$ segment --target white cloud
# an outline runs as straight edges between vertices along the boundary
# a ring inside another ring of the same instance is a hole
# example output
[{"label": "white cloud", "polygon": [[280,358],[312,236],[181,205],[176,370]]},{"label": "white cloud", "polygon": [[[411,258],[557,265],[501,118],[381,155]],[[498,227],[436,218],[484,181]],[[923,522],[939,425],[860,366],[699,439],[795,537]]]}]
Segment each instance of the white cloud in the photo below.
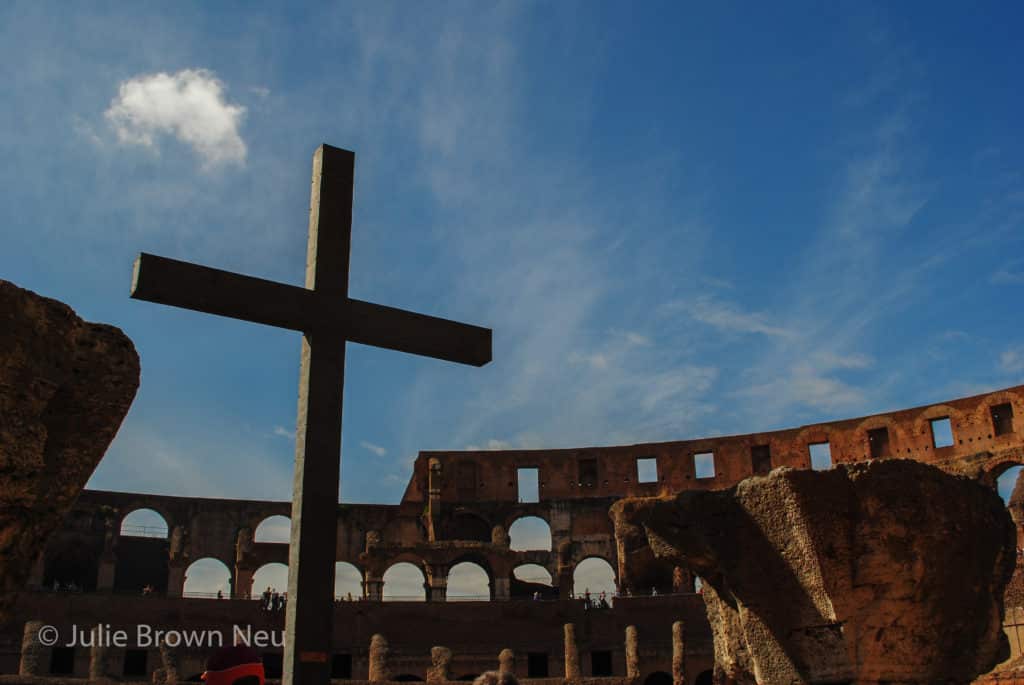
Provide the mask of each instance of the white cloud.
[{"label": "white cloud", "polygon": [[765,314],[753,312],[744,312],[735,304],[714,299],[703,295],[691,302],[679,302],[670,304],[669,308],[681,308],[687,311],[693,319],[710,326],[727,332],[740,333],[755,333],[773,337],[792,338],[796,334],[787,328],[770,323]]},{"label": "white cloud", "polygon": [[997,285],[1015,285],[1024,284],[1024,271],[1019,270],[1021,262],[1017,261],[1006,265],[997,270],[990,278],[991,283]]},{"label": "white cloud", "polygon": [[171,136],[190,146],[202,160],[204,169],[230,164],[245,165],[247,150],[239,132],[239,128],[245,112],[245,107],[227,102],[224,97],[224,86],[211,71],[203,69],[185,69],[174,74],[160,73],[140,75],[120,83],[118,94],[104,115],[122,143],[156,148],[159,136]]},{"label": "white cloud", "polygon": [[1017,346],[1008,348],[1001,353],[999,362],[1001,370],[1008,373],[1018,373],[1024,371],[1024,346]]},{"label": "white cloud", "polygon": [[295,431],[289,430],[282,426],[275,426],[273,430],[273,434],[277,436],[284,437],[291,440],[295,439],[296,435]]},{"label": "white cloud", "polygon": [[378,457],[384,457],[387,453],[386,448],[364,440],[360,442],[360,446],[369,451],[373,453]]}]

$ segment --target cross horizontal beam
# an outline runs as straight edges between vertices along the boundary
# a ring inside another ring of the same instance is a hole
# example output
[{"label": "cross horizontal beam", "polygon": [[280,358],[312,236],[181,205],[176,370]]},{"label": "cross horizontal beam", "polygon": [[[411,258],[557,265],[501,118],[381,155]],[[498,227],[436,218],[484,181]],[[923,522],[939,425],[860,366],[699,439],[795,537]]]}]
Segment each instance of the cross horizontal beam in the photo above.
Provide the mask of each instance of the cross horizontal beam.
[{"label": "cross horizontal beam", "polygon": [[149,254],[143,252],[135,261],[131,293],[133,298],[271,326],[306,332],[325,330],[339,333],[348,341],[480,367],[491,361],[492,333],[489,329],[348,298],[332,298],[308,289]]}]

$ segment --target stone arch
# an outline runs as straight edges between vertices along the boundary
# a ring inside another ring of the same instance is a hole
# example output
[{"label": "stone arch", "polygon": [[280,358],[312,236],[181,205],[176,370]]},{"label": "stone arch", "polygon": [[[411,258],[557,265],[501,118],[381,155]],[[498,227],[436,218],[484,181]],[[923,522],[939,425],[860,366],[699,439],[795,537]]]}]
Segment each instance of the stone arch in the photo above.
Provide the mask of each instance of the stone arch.
[{"label": "stone arch", "polygon": [[1002,460],[985,471],[982,482],[996,490],[1008,505],[1009,500],[1024,462],[1016,460]]},{"label": "stone arch", "polygon": [[214,557],[204,557],[191,563],[186,570],[182,596],[201,597],[216,597],[219,590],[225,598],[231,597],[231,572],[228,566],[222,561]]},{"label": "stone arch", "polygon": [[673,681],[672,677],[670,674],[663,671],[656,671],[647,675],[643,682],[643,685],[672,685]]},{"label": "stone arch", "polygon": [[517,517],[508,528],[508,534],[510,541],[510,550],[515,551],[523,551],[536,550],[551,551],[552,545],[552,539],[550,525],[545,519],[534,515]]},{"label": "stone arch", "polygon": [[[871,442],[869,438],[870,431],[882,428],[887,429],[889,444],[889,452],[888,457],[894,458],[911,455],[906,445],[913,444],[913,440],[908,439],[905,424],[898,422],[888,415],[881,415],[865,418],[853,431],[851,445],[857,445],[861,452],[851,456],[857,459],[866,461],[871,459]],[[918,450],[914,449],[915,457]]]},{"label": "stone arch", "polygon": [[426,575],[421,565],[415,564],[408,561],[397,561],[389,566],[382,576],[383,585],[381,598],[385,601],[426,601]]},{"label": "stone arch", "polygon": [[288,565],[278,562],[269,562],[259,567],[253,575],[252,588],[252,597],[255,598],[261,595],[267,587],[282,593],[287,591],[289,570]]},{"label": "stone arch", "polygon": [[289,517],[282,515],[276,514],[265,517],[255,529],[253,540],[258,543],[265,543],[288,544],[290,541],[290,536],[291,522]]},{"label": "stone arch", "polygon": [[150,507],[140,506],[129,511],[121,520],[119,530],[122,537],[168,538],[170,529],[169,521],[166,515]]},{"label": "stone arch", "polygon": [[978,403],[971,414],[971,421],[974,426],[985,426],[983,433],[987,440],[996,438],[992,421],[991,412],[992,407],[1002,404],[1010,404],[1014,418],[1014,433],[1020,432],[1018,426],[1024,426],[1020,418],[1024,412],[1021,397],[1016,393],[1004,390],[987,395],[984,400]]},{"label": "stone arch", "polygon": [[[588,589],[592,597],[605,591],[611,598],[616,591],[616,575],[613,565],[605,558],[598,556],[588,556],[575,565],[573,572],[573,586],[576,596],[582,597]],[[636,594],[647,594],[642,589]]]},{"label": "stone arch", "polygon": [[474,560],[464,559],[453,564],[449,567],[446,585],[446,596],[448,601],[461,601],[474,600],[483,601],[492,599],[493,584],[491,574],[482,566]]},{"label": "stone arch", "polygon": [[363,585],[364,577],[362,572],[356,565],[343,561],[336,561],[335,566],[335,574],[334,595],[336,599],[346,599],[350,596],[356,599],[363,597]]},{"label": "stone arch", "polygon": [[512,571],[512,576],[510,584],[510,597],[515,598],[533,598],[539,592],[541,599],[555,599],[558,595],[558,588],[554,586],[553,576],[549,570],[540,564],[530,563],[517,565]]}]

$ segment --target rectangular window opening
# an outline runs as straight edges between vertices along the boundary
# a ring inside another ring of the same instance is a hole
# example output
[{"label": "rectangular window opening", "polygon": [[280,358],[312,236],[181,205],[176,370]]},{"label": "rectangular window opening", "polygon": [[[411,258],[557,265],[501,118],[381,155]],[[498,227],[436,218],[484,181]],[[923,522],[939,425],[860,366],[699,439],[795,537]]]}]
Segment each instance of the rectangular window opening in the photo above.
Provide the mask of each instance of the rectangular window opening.
[{"label": "rectangular window opening", "polygon": [[658,481],[657,463],[657,459],[653,457],[641,457],[636,460],[637,468],[637,481],[640,483],[650,483]]},{"label": "rectangular window opening", "polygon": [[352,679],[352,659],[351,654],[333,654],[331,664],[331,672],[330,677],[333,679]]},{"label": "rectangular window opening", "polygon": [[809,444],[809,450],[811,461],[812,470],[827,470],[831,469],[833,465],[831,451],[829,442]]},{"label": "rectangular window opening", "polygon": [[50,674],[55,675],[74,675],[75,647],[55,647],[51,649],[50,670]]},{"label": "rectangular window opening", "polygon": [[751,452],[752,470],[755,475],[767,475],[771,470],[771,453],[769,445],[756,445],[751,447]]},{"label": "rectangular window opening", "polygon": [[1008,434],[1013,432],[1013,409],[1010,403],[996,405],[991,407],[991,414],[994,434],[999,435]]},{"label": "rectangular window opening", "polygon": [[528,654],[528,669],[527,678],[545,678],[549,677],[548,660],[548,653],[541,653],[532,652]]},{"label": "rectangular window opening", "polygon": [[130,677],[146,676],[148,672],[147,669],[148,652],[144,649],[128,649],[125,653],[123,667],[123,676]]},{"label": "rectangular window opening", "polygon": [[695,477],[698,479],[707,479],[715,477],[715,469],[714,456],[712,452],[696,453],[693,458],[694,462]]},{"label": "rectangular window opening", "polygon": [[532,468],[521,468],[517,469],[518,494],[518,501],[521,503],[534,503],[539,502],[539,469],[534,467]]},{"label": "rectangular window opening", "polygon": [[875,459],[887,457],[891,456],[889,438],[887,426],[868,430],[868,436],[871,458]]},{"label": "rectangular window opening", "polygon": [[591,677],[610,677],[613,675],[612,662],[612,655],[611,651],[601,650],[603,651],[591,651]]},{"label": "rectangular window opening", "polygon": [[934,448],[940,448],[954,445],[954,439],[950,420],[948,417],[930,420]]},{"label": "rectangular window opening", "polygon": [[598,467],[596,459],[580,459],[578,462],[578,485],[582,488],[596,488],[598,481]]}]

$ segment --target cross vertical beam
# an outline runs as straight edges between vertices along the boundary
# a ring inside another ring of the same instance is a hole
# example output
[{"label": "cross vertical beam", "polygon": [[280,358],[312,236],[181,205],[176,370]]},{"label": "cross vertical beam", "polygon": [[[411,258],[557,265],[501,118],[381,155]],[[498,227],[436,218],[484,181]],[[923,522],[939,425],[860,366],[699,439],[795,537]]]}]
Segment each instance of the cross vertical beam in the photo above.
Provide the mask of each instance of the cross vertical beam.
[{"label": "cross vertical beam", "polygon": [[[345,351],[345,325],[328,319],[304,333],[301,354],[289,560],[288,595],[286,611],[283,685],[321,685],[329,681],[333,614],[333,598],[342,422]],[[347,298],[354,175],[354,153],[322,145],[314,155],[305,286],[317,294],[342,302]]]}]

